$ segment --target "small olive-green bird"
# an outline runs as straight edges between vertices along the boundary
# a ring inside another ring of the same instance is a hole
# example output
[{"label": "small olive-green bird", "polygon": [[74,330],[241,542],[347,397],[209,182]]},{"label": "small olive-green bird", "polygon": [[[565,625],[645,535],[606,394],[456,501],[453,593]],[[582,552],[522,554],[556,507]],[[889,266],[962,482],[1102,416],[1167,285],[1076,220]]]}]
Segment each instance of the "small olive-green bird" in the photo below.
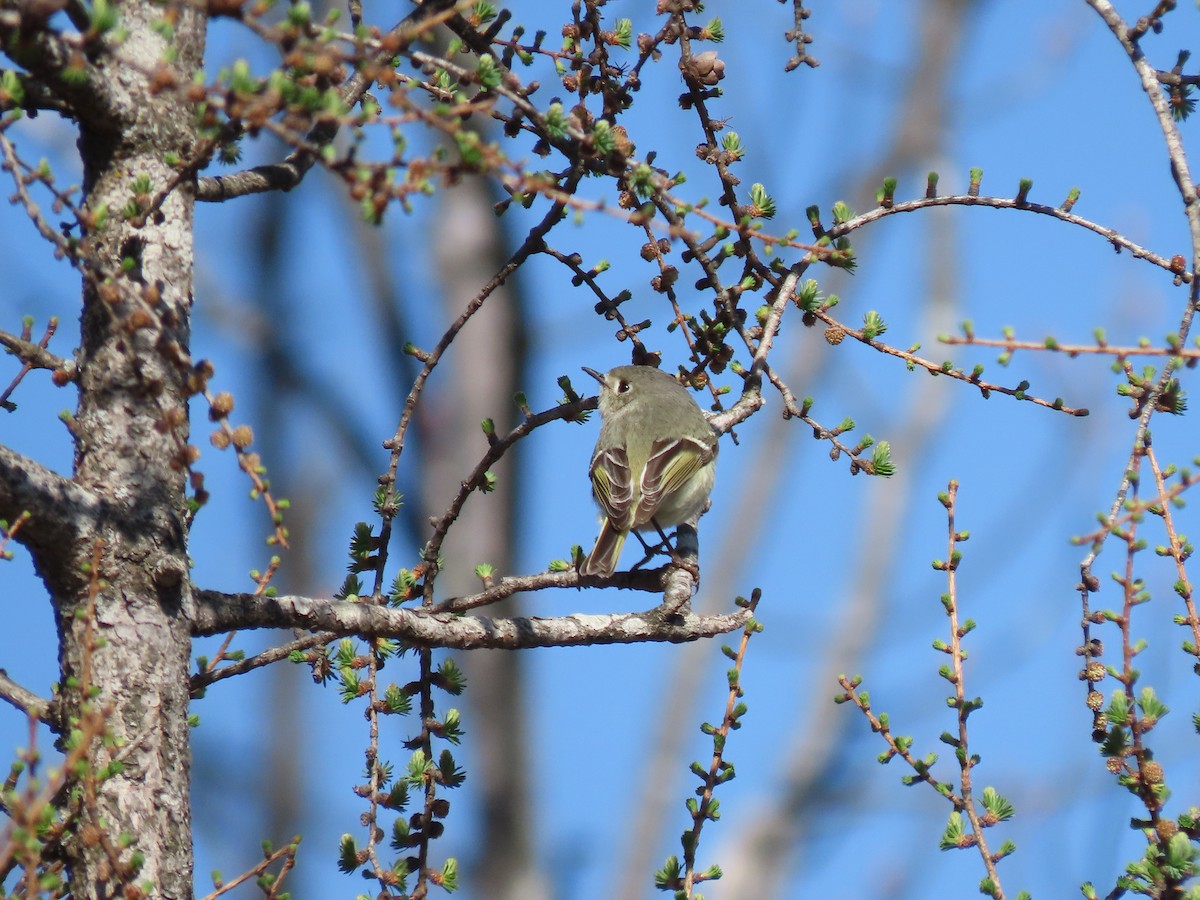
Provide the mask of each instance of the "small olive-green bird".
[{"label": "small olive-green bird", "polygon": [[602,527],[593,549],[579,570],[582,575],[610,576],[615,569],[628,532],[655,526],[660,529],[696,520],[705,511],[714,482],[718,437],[692,396],[674,377],[652,367],[628,365],[614,368],[605,375],[584,366],[584,370],[600,383],[599,406],[602,428],[589,465],[593,495],[603,514]]}]

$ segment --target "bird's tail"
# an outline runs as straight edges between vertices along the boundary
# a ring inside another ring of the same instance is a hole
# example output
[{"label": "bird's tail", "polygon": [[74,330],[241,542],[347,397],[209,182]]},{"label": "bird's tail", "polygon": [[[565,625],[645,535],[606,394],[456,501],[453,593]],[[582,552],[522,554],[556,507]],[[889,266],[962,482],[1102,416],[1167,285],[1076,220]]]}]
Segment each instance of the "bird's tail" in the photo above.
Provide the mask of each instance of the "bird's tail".
[{"label": "bird's tail", "polygon": [[580,569],[580,575],[606,577],[612,574],[615,569],[628,532],[617,530],[606,517],[594,547]]}]

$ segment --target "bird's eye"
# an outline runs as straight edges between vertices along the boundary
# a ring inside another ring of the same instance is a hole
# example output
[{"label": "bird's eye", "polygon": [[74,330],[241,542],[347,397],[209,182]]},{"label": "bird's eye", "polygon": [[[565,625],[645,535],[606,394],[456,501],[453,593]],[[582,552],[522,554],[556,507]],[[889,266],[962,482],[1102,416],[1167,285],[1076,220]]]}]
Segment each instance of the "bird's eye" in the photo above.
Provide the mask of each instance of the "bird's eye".
[{"label": "bird's eye", "polygon": [[618,387],[617,389],[619,393],[625,393],[629,391],[631,387],[630,382],[622,380],[618,383]]}]

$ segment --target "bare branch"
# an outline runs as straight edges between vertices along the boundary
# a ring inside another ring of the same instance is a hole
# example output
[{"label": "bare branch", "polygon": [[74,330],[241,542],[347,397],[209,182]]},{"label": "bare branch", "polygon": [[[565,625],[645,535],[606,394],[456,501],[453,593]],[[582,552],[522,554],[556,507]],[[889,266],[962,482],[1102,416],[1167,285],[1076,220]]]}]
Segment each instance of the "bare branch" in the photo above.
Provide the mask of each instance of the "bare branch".
[{"label": "bare branch", "polygon": [[1145,260],[1176,275],[1182,282],[1191,282],[1191,272],[1181,271],[1179,265],[1171,259],[1144,248],[1112,229],[1091,221],[1062,208],[1037,203],[1021,202],[1014,198],[967,195],[927,197],[899,203],[886,207],[881,206],[828,229],[829,237],[835,238],[843,236],[885,216],[939,206],[978,206],[995,209],[1016,209],[1049,216],[1086,229],[1105,238],[1117,249],[1126,249],[1136,258]]},{"label": "bare branch", "polygon": [[12,354],[20,359],[32,369],[65,370],[73,379],[75,370],[74,363],[48,351],[43,345],[24,339],[5,331],[0,331],[0,344]]},{"label": "bare branch", "polygon": [[368,638],[377,637],[396,639],[415,645],[461,649],[519,649],[540,647],[652,642],[687,642],[730,632],[745,626],[750,611],[701,617],[685,609],[672,616],[657,608],[639,613],[596,615],[579,614],[555,618],[521,617],[494,619],[412,609],[397,609],[361,603],[294,596],[269,597],[198,590],[194,594],[196,606],[193,635],[208,635],[233,629],[268,628],[300,628]]},{"label": "bare branch", "polygon": [[[459,316],[446,330],[434,349],[420,357],[424,364],[407,396],[396,432],[384,446],[390,450],[389,467],[381,482],[394,489],[407,431],[414,417],[419,399],[431,374],[460,331],[487,300],[530,256],[544,245],[545,236],[560,221],[564,206],[556,202],[545,217],[531,229],[522,244],[470,302]],[[393,512],[385,516],[380,538],[381,552],[378,557],[375,592],[379,592],[382,587],[392,527]],[[426,561],[436,566],[437,549],[444,538],[444,531],[439,535],[436,531],[441,525],[435,525],[435,535],[428,546]],[[441,521],[448,527],[457,516],[467,494],[455,500]],[[573,188],[582,177],[582,169],[575,168],[567,181]],[[426,580],[427,602],[432,602],[433,576]],[[524,436],[513,431],[510,443]],[[390,493],[384,507],[393,505]]]},{"label": "bare branch", "polygon": [[87,523],[99,516],[102,506],[93,494],[35,461],[0,444],[0,518],[11,521],[27,511],[33,514],[20,530],[17,540],[35,551],[51,547],[59,548]]},{"label": "bare branch", "polygon": [[43,722],[49,722],[53,718],[52,709],[52,704],[20,685],[8,676],[4,669],[0,669],[0,698],[21,711]]},{"label": "bare branch", "polygon": [[302,652],[336,639],[338,635],[330,633],[318,633],[307,635],[282,645],[275,646],[252,657],[242,659],[214,669],[202,671],[191,677],[189,685],[193,699],[205,688],[212,683],[232,677],[287,659],[295,652]]},{"label": "bare branch", "polygon": [[432,608],[431,612],[462,612],[494,603],[516,594],[552,588],[566,588],[600,586],[649,592],[663,591],[665,568],[658,569],[618,572],[603,578],[596,576],[581,576],[576,571],[548,572],[518,576],[507,576],[486,585],[486,589],[476,594],[448,599]]}]

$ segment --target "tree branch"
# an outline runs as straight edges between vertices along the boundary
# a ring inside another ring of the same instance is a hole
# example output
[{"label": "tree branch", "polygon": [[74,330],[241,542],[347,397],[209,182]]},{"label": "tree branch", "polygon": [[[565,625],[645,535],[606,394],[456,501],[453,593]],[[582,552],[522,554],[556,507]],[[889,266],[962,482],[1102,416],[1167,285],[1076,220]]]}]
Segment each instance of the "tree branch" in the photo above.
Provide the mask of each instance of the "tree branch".
[{"label": "tree branch", "polygon": [[[289,191],[300,183],[317,159],[313,149],[327,145],[336,137],[339,127],[337,121],[320,121],[309,130],[303,146],[290,153],[283,162],[258,166],[229,175],[199,177],[196,187],[197,201],[218,202],[241,196],[275,190]],[[456,0],[428,0],[403,18],[389,33],[405,39],[405,43],[413,40],[451,14],[457,5]],[[349,108],[358,103],[373,83],[373,78],[366,74],[388,64],[398,51],[396,47],[380,51],[358,67],[338,91],[342,100]]]},{"label": "tree branch", "polygon": [[192,634],[202,636],[234,629],[267,628],[296,628],[325,631],[335,635],[392,638],[416,645],[463,649],[521,649],[539,647],[651,642],[687,642],[741,629],[751,614],[747,610],[725,615],[700,616],[686,610],[672,616],[657,608],[639,613],[596,615],[579,614],[555,618],[520,617],[495,619],[413,609],[398,609],[353,602],[294,596],[267,597],[196,589],[194,593],[196,610]]},{"label": "tree branch", "polygon": [[190,678],[190,690],[194,700],[202,691],[215,682],[239,675],[289,658],[293,652],[302,652],[336,639],[338,635],[325,632],[317,632],[268,649],[252,657],[241,659],[218,668],[201,671]]},{"label": "tree branch", "polygon": [[0,343],[8,352],[17,357],[32,369],[63,370],[73,379],[75,371],[75,364],[47,350],[44,346],[5,331],[0,331]]},{"label": "tree branch", "polygon": [[829,228],[827,232],[830,238],[842,237],[880,218],[930,207],[947,206],[975,206],[996,209],[1014,209],[1045,215],[1083,228],[1105,238],[1118,250],[1126,249],[1137,259],[1143,259],[1172,273],[1182,282],[1191,282],[1192,272],[1183,271],[1171,259],[1144,248],[1112,229],[1079,216],[1061,206],[1057,207],[1010,198],[967,194],[927,197],[875,208]]},{"label": "tree branch", "polygon": [[[23,92],[19,107],[33,116],[43,110],[56,112],[67,117],[74,117],[74,111],[65,100],[40,79],[31,76],[20,70],[0,68],[0,76],[10,73],[14,74]],[[14,108],[18,106],[11,99],[0,105],[0,108]]]},{"label": "tree branch", "polygon": [[53,718],[51,702],[43,699],[11,679],[4,669],[0,669],[0,700],[4,700],[19,710],[43,722],[50,722]]},{"label": "tree branch", "polygon": [[16,534],[16,540],[35,551],[52,547],[59,549],[79,531],[83,522],[95,519],[101,512],[101,502],[92,494],[55,472],[0,444],[0,519],[11,521],[27,511],[32,514]]},{"label": "tree branch", "polygon": [[432,608],[431,612],[461,612],[498,602],[516,594],[551,588],[608,587],[649,592],[664,591],[666,572],[665,567],[651,570],[620,571],[606,577],[590,576],[580,576],[576,571],[548,572],[517,576],[506,576],[496,580],[489,580],[484,590],[476,594],[449,598]]},{"label": "tree branch", "polygon": [[35,97],[27,99],[41,107],[54,109],[67,115],[85,115],[102,121],[104,106],[98,102],[103,95],[95,65],[84,51],[88,46],[83,35],[64,35],[47,25],[48,5],[31,3],[26,0],[0,0],[0,41],[7,56],[38,78],[40,83],[33,86]]}]

